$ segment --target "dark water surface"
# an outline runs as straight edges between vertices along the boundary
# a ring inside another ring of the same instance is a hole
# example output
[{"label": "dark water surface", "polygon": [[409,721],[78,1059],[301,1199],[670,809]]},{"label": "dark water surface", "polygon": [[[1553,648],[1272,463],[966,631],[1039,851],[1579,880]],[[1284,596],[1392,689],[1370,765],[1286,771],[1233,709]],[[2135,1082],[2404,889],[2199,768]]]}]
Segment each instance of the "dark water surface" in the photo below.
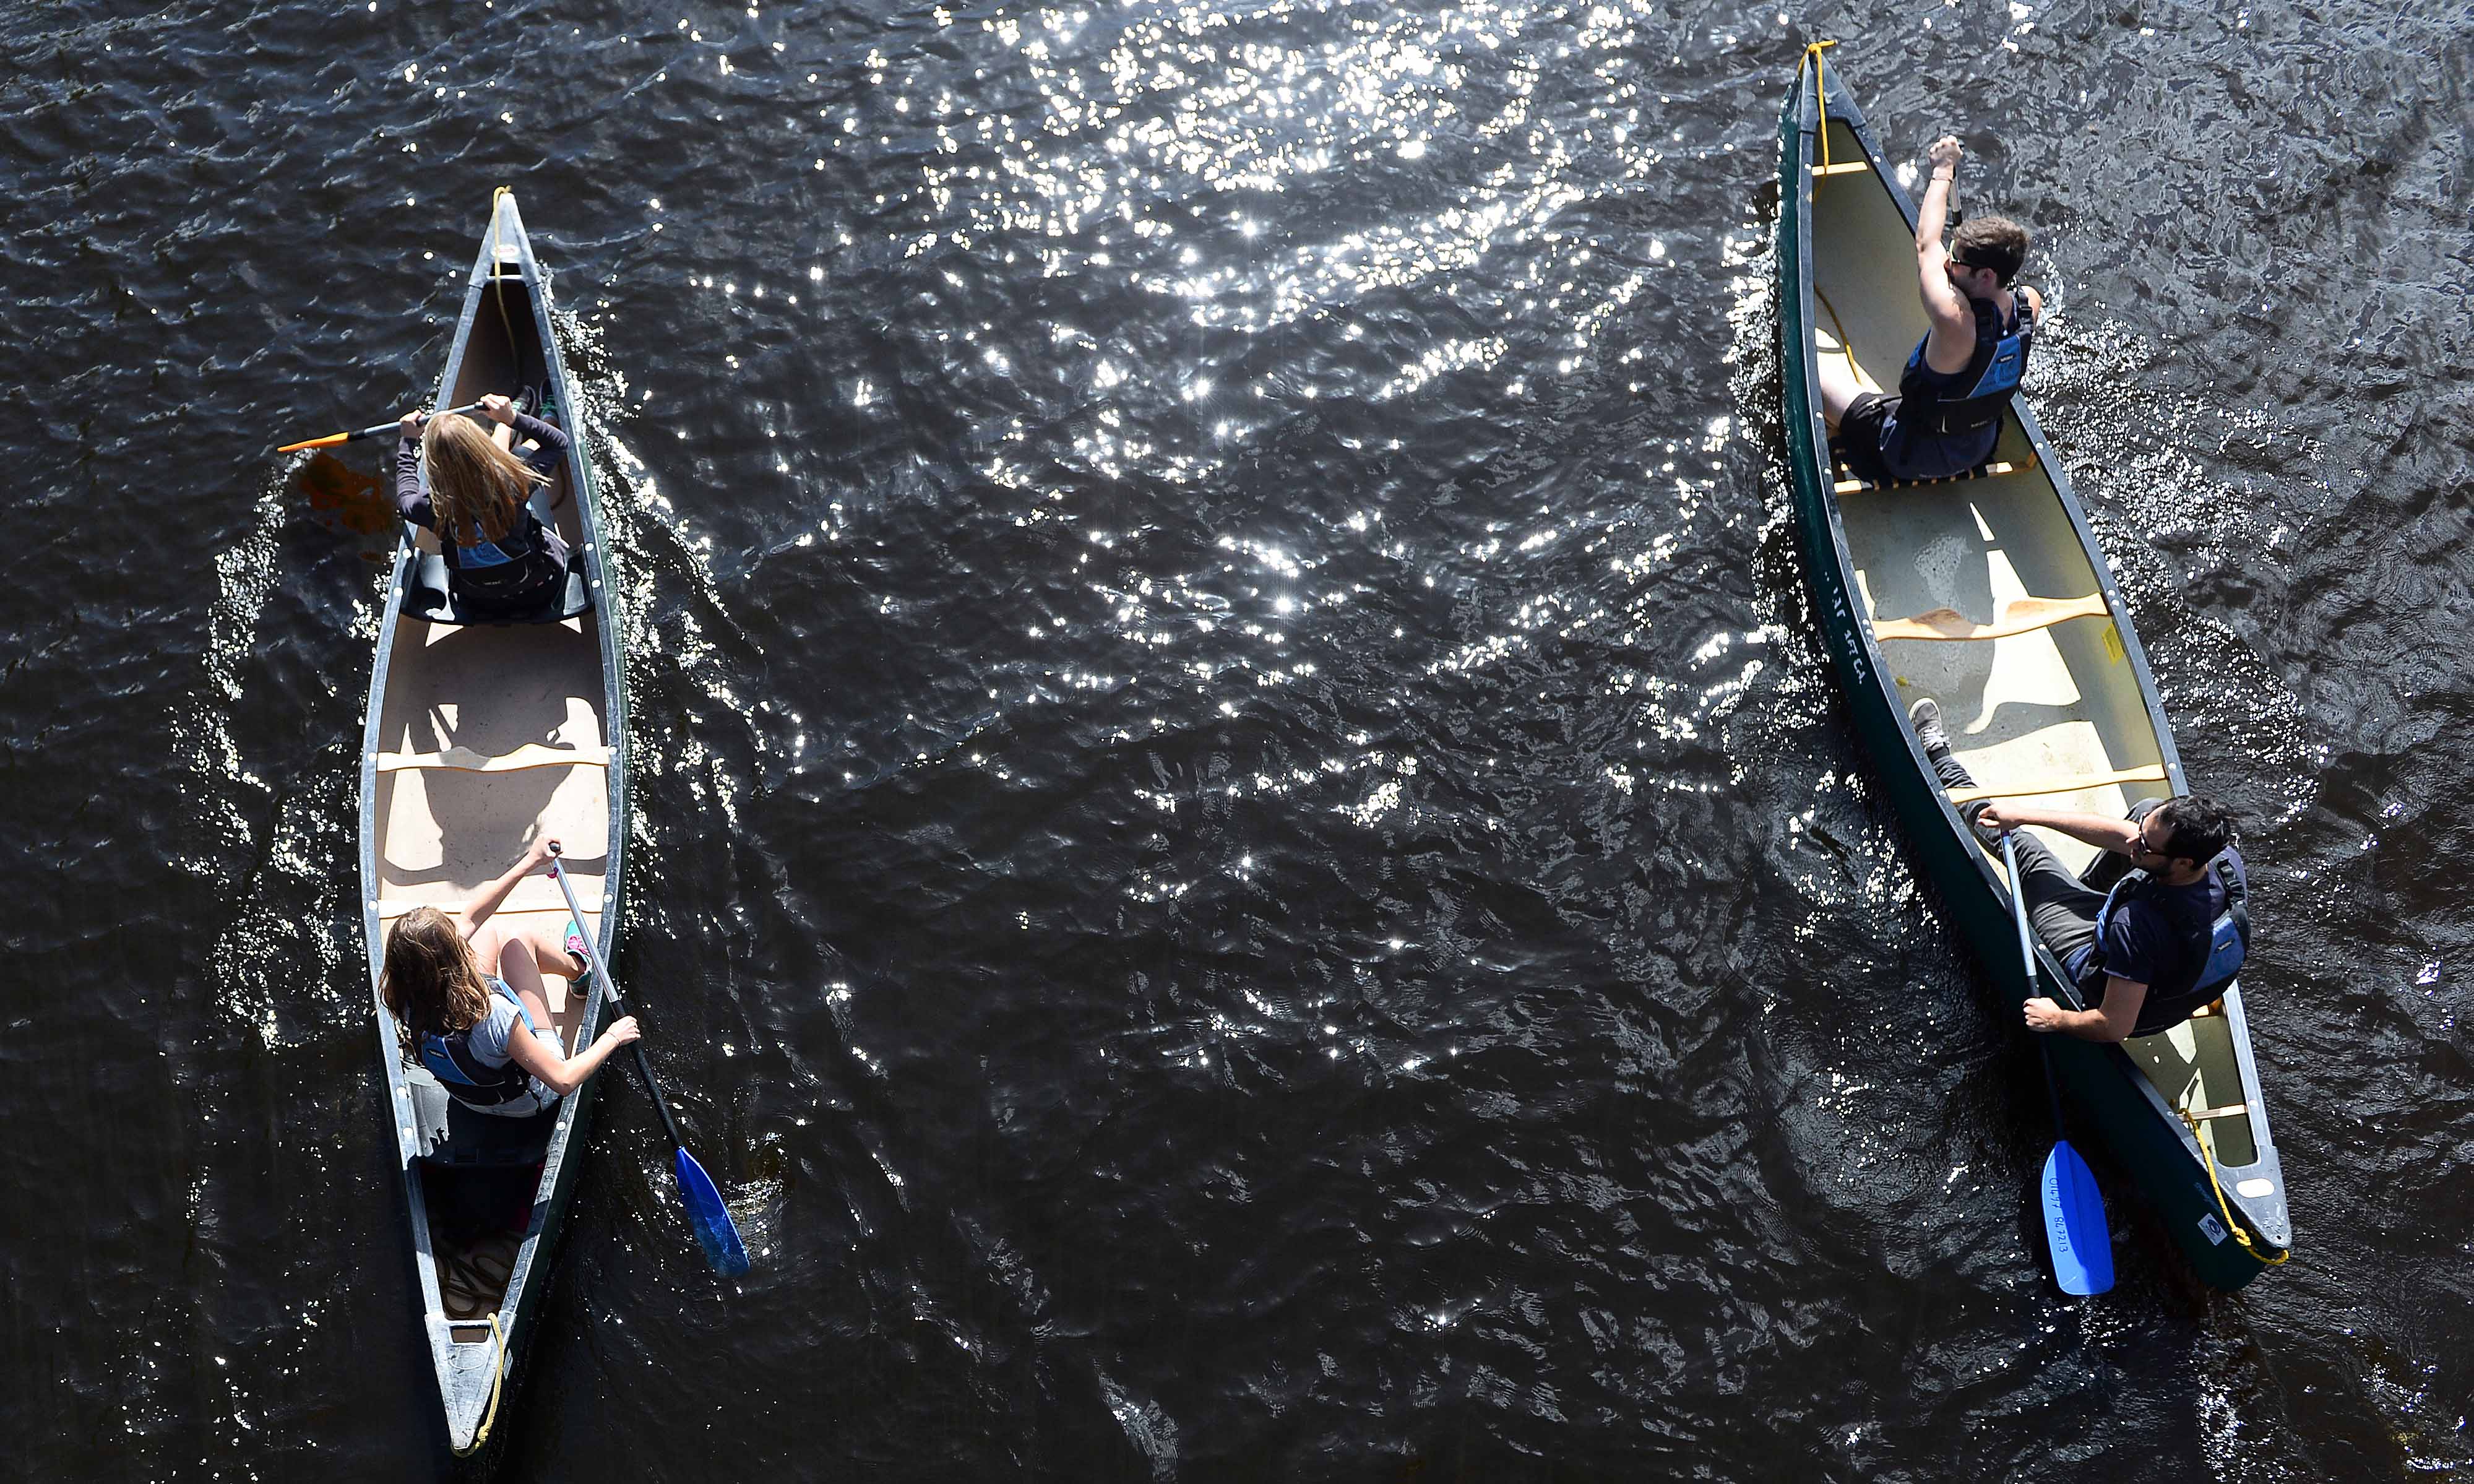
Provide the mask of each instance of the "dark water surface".
[{"label": "dark water surface", "polygon": [[[1569,4],[922,7],[22,1],[0,14],[0,327],[18,387],[0,406],[11,581],[0,594],[0,804],[10,909],[0,1006],[0,1438],[20,1478],[328,1480],[424,1477],[443,1455],[391,1195],[352,882],[356,746],[388,535],[364,518],[376,450],[312,465],[271,445],[391,415],[433,386],[493,185],[514,185],[562,294],[628,592],[637,775],[623,979],[694,1142],[762,1253],[730,1289],[696,1261],[642,1089],[612,1081],[498,1473],[521,1479],[2393,1479],[2474,1470],[2466,996],[2474,669],[2469,21],[2462,5],[1920,4],[1875,11]],[[2196,781],[2247,812],[2263,937],[2247,982],[2293,1198],[2300,1255],[2238,1297],[2204,1295],[2116,1176],[2117,1292],[2068,1302],[2041,1276],[2028,1200],[2049,1133],[2031,1053],[1916,882],[1809,628],[1783,509],[1769,252],[1777,114],[1804,37],[1827,35],[1888,142],[1967,137],[1966,200],[2031,220],[2054,320],[2031,387],[2120,569]]]}]

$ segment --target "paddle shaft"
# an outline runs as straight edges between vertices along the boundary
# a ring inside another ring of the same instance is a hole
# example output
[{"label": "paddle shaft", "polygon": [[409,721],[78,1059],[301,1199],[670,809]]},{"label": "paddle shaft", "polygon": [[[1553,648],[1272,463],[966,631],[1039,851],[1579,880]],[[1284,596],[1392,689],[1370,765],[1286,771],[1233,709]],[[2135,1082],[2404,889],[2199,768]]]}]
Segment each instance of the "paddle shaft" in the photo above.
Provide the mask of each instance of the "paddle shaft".
[{"label": "paddle shaft", "polygon": [[[715,1274],[727,1277],[740,1277],[751,1269],[743,1242],[716,1187],[687,1148],[640,1042],[634,1043],[636,1063],[663,1121],[673,1149],[673,1175],[687,1219]],[[582,915],[553,844],[550,871],[574,917],[579,936],[583,937],[587,961],[600,987],[606,1004],[616,1010],[618,997],[592,936],[583,934]]]},{"label": "paddle shaft", "polygon": [[[553,855],[549,873],[557,884],[574,918],[584,944],[589,965],[603,993],[605,1004],[615,1011],[620,1008],[619,998],[594,942],[595,935],[584,931],[583,915],[558,858]],[[642,1042],[630,1043],[637,1065],[652,1096],[673,1148],[683,1148],[684,1144],[664,1094],[643,1050]]]},{"label": "paddle shaft", "polygon": [[[276,451],[283,453],[333,446],[378,437],[400,428],[400,419],[359,429],[282,446]],[[433,416],[467,414],[479,410],[480,402],[476,402],[446,410]]]},{"label": "paddle shaft", "polygon": [[[2037,987],[2037,966],[2013,834],[2005,830],[2001,838],[2003,855],[2013,900],[2013,910],[2028,997],[2033,997]],[[2035,1035],[2044,1063],[2047,1087],[2058,1136],[2064,1131],[2063,1113],[2047,1032]]]}]

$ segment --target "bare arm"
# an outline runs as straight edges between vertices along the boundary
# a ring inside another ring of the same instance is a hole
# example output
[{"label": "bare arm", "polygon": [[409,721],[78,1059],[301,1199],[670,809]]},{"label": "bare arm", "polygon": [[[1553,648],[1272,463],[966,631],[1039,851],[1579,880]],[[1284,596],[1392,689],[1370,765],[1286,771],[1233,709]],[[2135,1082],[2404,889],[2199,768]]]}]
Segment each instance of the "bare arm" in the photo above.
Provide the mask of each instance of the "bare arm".
[{"label": "bare arm", "polygon": [[1915,242],[1920,259],[1928,259],[1935,271],[1946,255],[1943,243],[1951,196],[1954,193],[1954,172],[1963,149],[1953,135],[1936,140],[1929,150],[1930,177],[1920,207]]},{"label": "bare arm", "polygon": [[1930,146],[1930,178],[1919,207],[1916,241],[1919,293],[1930,325],[1926,359],[1936,371],[1953,372],[1965,366],[1975,351],[1975,318],[1965,294],[1951,282],[1947,270],[1949,256],[1943,239],[1961,147],[1955,137],[1945,136]]},{"label": "bare arm", "polygon": [[557,841],[542,836],[533,841],[522,858],[500,876],[487,885],[467,904],[462,934],[469,939],[496,912],[516,886],[523,877],[546,864]]},{"label": "bare arm", "polygon": [[638,1023],[632,1015],[614,1022],[588,1048],[573,1058],[563,1058],[540,1038],[521,1027],[509,1038],[507,1050],[511,1060],[563,1097],[572,1093],[595,1073],[606,1060],[621,1047],[639,1038]]},{"label": "bare arm", "polygon": [[2047,809],[2016,800],[2000,799],[1988,802],[1977,816],[1981,824],[2003,831],[2024,826],[2036,826],[2058,831],[2093,847],[2131,857],[2133,842],[2139,839],[2140,825],[2134,821],[2072,811]]},{"label": "bare arm", "polygon": [[2025,1018],[2029,1029],[2042,1033],[2059,1032],[2083,1039],[2099,1042],[2119,1042],[2127,1038],[2136,1025],[2149,986],[2111,975],[2101,1003],[2097,1009],[2082,1010],[2066,1010],[2049,997],[2030,998],[2025,1005]]}]

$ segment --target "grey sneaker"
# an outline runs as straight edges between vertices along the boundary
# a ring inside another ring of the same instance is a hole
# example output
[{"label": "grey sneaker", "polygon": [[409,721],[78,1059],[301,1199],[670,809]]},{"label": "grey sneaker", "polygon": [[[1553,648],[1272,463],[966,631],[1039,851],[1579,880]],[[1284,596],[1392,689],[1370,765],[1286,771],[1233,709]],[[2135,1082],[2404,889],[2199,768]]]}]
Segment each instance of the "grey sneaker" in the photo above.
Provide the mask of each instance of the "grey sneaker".
[{"label": "grey sneaker", "polygon": [[1907,709],[1911,723],[1926,751],[1928,759],[1937,763],[1951,752],[1951,744],[1942,725],[1940,708],[1931,696],[1922,696]]}]

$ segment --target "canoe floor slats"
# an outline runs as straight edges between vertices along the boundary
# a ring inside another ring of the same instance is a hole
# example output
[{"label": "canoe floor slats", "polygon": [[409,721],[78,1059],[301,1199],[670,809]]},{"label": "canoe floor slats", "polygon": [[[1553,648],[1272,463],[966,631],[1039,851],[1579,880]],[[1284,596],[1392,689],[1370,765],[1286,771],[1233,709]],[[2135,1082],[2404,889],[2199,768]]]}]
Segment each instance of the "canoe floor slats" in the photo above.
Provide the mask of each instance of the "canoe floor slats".
[{"label": "canoe floor slats", "polygon": [[494,756],[461,745],[436,752],[421,753],[382,752],[376,755],[376,770],[382,773],[409,769],[450,769],[479,772],[503,772],[548,766],[606,766],[610,764],[608,747],[560,748],[535,743],[521,746],[508,753]]},{"label": "canoe floor slats", "polygon": [[1877,641],[1974,641],[1999,639],[2042,629],[2074,618],[2103,618],[2109,611],[2101,593],[2074,598],[2025,597],[2009,603],[1993,622],[1979,625],[1950,607],[1937,608],[1906,619],[1883,620],[1874,626]]},{"label": "canoe floor slats", "polygon": [[1949,790],[1948,796],[1954,805],[1961,805],[1981,800],[2074,792],[2131,782],[2166,782],[2167,774],[2163,765],[2159,764],[2102,773],[2058,778],[2031,784],[1972,787]]},{"label": "canoe floor slats", "polygon": [[2036,466],[2032,457],[2023,461],[1989,463],[1977,469],[1943,477],[1907,481],[1871,482],[1856,478],[1841,479],[1834,483],[1834,492],[1839,495],[1874,492],[1892,492],[1996,478],[2030,471]]}]

